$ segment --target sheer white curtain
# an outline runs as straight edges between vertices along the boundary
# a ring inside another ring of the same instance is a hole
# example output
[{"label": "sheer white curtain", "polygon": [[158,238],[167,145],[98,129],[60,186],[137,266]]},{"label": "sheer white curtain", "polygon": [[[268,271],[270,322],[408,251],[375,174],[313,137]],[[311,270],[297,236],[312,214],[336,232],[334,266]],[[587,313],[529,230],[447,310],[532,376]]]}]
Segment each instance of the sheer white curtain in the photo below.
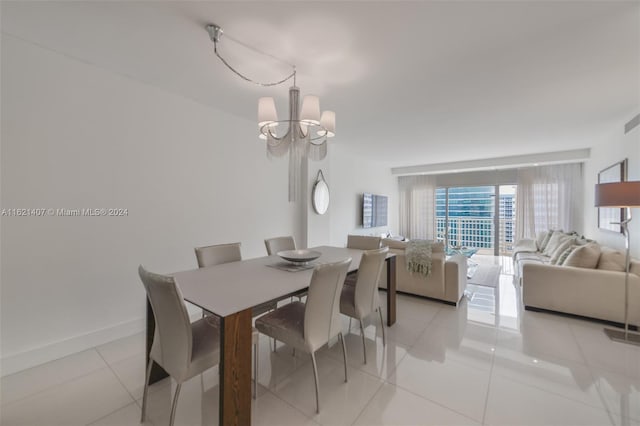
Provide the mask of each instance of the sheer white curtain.
[{"label": "sheer white curtain", "polygon": [[399,177],[399,197],[400,207],[399,226],[400,234],[410,239],[435,239],[435,195],[436,185],[434,176],[424,175],[418,176],[407,176]]},{"label": "sheer white curtain", "polygon": [[582,206],[582,164],[570,164],[546,166],[522,169],[518,170],[518,181],[516,199],[516,238],[534,238],[538,232],[553,229],[560,229],[566,231],[574,231],[575,206]]}]

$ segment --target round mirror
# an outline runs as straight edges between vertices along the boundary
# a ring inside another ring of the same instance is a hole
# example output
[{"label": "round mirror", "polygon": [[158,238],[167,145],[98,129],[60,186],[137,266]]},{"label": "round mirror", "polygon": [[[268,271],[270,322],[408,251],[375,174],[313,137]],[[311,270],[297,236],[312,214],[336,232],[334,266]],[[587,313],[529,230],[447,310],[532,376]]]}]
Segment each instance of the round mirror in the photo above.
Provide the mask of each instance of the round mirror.
[{"label": "round mirror", "polygon": [[325,214],[328,209],[329,203],[329,190],[328,186],[325,181],[322,179],[316,181],[312,193],[312,201],[314,209],[317,214],[321,215]]}]

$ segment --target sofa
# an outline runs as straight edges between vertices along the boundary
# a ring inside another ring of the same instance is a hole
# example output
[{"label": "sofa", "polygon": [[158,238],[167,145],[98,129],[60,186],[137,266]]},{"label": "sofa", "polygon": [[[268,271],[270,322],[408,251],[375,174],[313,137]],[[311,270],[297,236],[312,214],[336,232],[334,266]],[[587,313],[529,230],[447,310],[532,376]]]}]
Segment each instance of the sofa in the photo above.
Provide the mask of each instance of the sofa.
[{"label": "sofa", "polygon": [[[432,245],[432,266],[430,274],[426,276],[419,273],[410,272],[407,270],[405,253],[407,242],[390,239],[382,239],[382,246],[388,246],[390,252],[396,254],[396,289],[400,292],[436,299],[452,305],[457,306],[465,291],[467,282],[467,260],[462,254],[456,254],[448,258],[445,253],[443,243],[437,242]],[[379,288],[386,288],[386,268],[381,275],[381,279],[379,283]]]},{"label": "sofa", "polygon": [[[618,323],[624,323],[625,279],[625,253],[602,245],[574,234],[568,234],[561,231],[549,231],[538,235],[536,239],[529,239],[518,241],[514,250],[514,257],[516,276],[522,288],[522,298],[525,309],[553,311]],[[629,285],[629,324],[640,325],[640,262],[632,259],[630,264]]]}]

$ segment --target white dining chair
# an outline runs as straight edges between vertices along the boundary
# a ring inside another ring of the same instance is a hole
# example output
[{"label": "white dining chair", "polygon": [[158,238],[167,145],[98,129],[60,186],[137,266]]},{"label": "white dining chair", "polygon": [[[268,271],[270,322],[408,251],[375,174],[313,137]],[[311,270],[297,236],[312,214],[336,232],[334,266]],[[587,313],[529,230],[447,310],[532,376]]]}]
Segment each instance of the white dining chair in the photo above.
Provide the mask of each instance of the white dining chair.
[{"label": "white dining chair", "polygon": [[210,266],[233,262],[242,260],[241,251],[241,242],[236,242],[232,243],[213,245],[195,248],[195,252],[198,265],[200,268]]},{"label": "white dining chair", "polygon": [[[289,250],[296,250],[296,244],[294,238],[291,236],[284,236],[280,237],[277,237],[266,239],[264,241],[268,256],[275,255],[279,252]],[[300,301],[306,296],[306,292],[291,297],[291,301],[293,301],[295,296]],[[276,348],[275,338],[273,348],[275,353]]]},{"label": "white dining chair", "polygon": [[371,236],[353,235],[348,235],[347,244],[347,248],[359,249],[366,250],[377,249],[381,247],[382,237]]},{"label": "white dining chair", "polygon": [[320,409],[319,398],[319,383],[315,352],[338,336],[342,345],[344,365],[345,383],[348,379],[347,374],[347,367],[346,348],[342,332],[339,310],[340,293],[351,259],[349,258],[342,261],[318,266],[313,271],[306,302],[293,302],[283,306],[257,319],[255,323],[256,327],[260,332],[310,354],[314,373],[317,413]]},{"label": "white dining chair", "polygon": [[[347,248],[357,249],[364,250],[368,250],[377,249],[381,247],[382,238],[374,236],[348,235],[347,244]],[[347,275],[345,282],[345,286],[354,286],[357,280],[357,272],[352,274]]]},{"label": "white dining chair", "polygon": [[146,371],[141,416],[141,422],[145,422],[150,374],[154,363],[160,365],[177,383],[172,405],[170,417],[170,426],[174,424],[176,408],[182,384],[189,379],[200,374],[219,363],[220,355],[220,334],[219,329],[207,316],[191,324],[187,309],[180,290],[172,277],[160,275],[149,272],[140,266],[138,270],[140,278],[144,286],[153,311],[156,326]]},{"label": "white dining chair", "polygon": [[[207,246],[195,248],[196,256],[199,268],[202,268],[227,263],[234,262],[242,260],[241,251],[241,243],[231,243]],[[257,397],[258,364],[259,348],[259,332],[254,328],[252,335],[252,341],[254,356],[254,370],[253,393],[253,399]],[[268,302],[252,308],[252,316],[257,316],[276,308],[276,302]],[[215,321],[219,323],[219,318],[213,314]]]},{"label": "white dining chair", "polygon": [[386,341],[384,325],[380,306],[377,286],[389,248],[387,247],[365,251],[362,255],[358,271],[356,282],[354,286],[346,285],[342,288],[340,302],[340,312],[348,317],[359,320],[363,346],[364,363],[367,364],[365,338],[363,320],[376,311],[378,312],[382,329],[383,342],[383,346],[386,346]]},{"label": "white dining chair", "polygon": [[274,255],[281,251],[290,250],[295,250],[296,246],[294,238],[291,236],[284,236],[282,237],[277,237],[266,239],[264,241],[267,252],[269,256]]}]

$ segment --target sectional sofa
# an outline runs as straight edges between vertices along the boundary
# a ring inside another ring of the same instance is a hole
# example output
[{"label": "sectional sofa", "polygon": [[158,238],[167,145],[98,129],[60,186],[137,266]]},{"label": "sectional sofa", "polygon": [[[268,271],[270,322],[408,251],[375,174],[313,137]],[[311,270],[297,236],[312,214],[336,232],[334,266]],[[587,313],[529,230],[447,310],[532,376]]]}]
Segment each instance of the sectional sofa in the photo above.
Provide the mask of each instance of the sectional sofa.
[{"label": "sectional sofa", "polygon": [[[514,259],[517,278],[522,287],[522,298],[526,309],[554,311],[618,323],[624,322],[625,277],[625,256],[622,252],[579,237],[573,234],[566,234],[559,231],[551,231],[547,233],[540,233],[536,239],[521,240],[517,243],[514,252]],[[629,323],[640,326],[640,262],[632,259],[629,277]]]},{"label": "sectional sofa", "polygon": [[[432,248],[432,266],[431,273],[426,277],[418,273],[409,272],[406,267],[405,251],[407,242],[390,239],[382,239],[382,246],[388,246],[391,252],[396,254],[396,281],[397,291],[435,299],[457,306],[465,291],[467,282],[467,259],[460,253],[447,258],[443,243],[433,243]],[[386,270],[382,273],[379,287],[386,288]]]}]

